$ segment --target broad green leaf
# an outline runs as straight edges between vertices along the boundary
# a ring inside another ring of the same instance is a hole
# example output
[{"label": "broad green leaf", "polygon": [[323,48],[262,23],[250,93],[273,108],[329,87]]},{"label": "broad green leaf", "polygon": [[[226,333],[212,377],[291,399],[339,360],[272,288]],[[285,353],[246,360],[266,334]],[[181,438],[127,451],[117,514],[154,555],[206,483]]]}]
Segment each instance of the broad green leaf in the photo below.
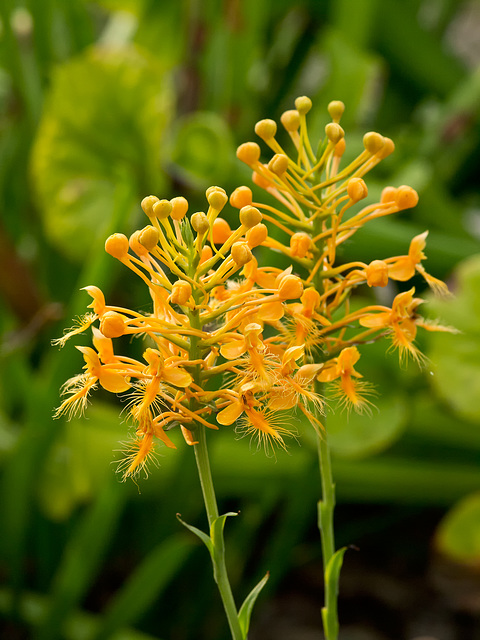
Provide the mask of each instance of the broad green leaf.
[{"label": "broad green leaf", "polygon": [[244,638],[247,638],[250,624],[250,620],[254,604],[261,591],[269,579],[269,573],[267,573],[258,583],[247,596],[240,609],[238,618],[243,635]]},{"label": "broad green leaf", "polygon": [[197,536],[206,546],[213,560],[214,560],[214,547],[213,543],[211,539],[207,534],[196,527],[185,522],[180,516],[180,514],[177,514],[177,518],[181,524],[185,526],[189,530]]},{"label": "broad green leaf", "polygon": [[32,173],[46,233],[50,241],[72,259],[82,260],[95,238],[104,237],[113,213],[115,188],[120,183],[127,183],[131,186],[132,198],[126,210],[133,210],[137,200],[147,192],[161,191],[164,182],[161,170],[161,139],[169,118],[170,108],[170,90],[163,71],[158,61],[134,48],[111,49],[96,47],[61,65],[55,71],[32,153]]},{"label": "broad green leaf", "polygon": [[328,413],[326,423],[330,445],[335,456],[347,458],[362,458],[383,451],[399,438],[403,432],[407,423],[408,413],[407,399],[395,393],[372,398],[374,405],[370,411],[359,414],[353,411],[349,413],[339,409],[333,413]]},{"label": "broad green leaf", "polygon": [[445,300],[431,299],[429,306],[432,310],[432,317],[438,316],[440,323],[452,326],[461,332],[457,334],[453,333],[435,332],[428,333],[429,348],[427,354],[430,360],[429,365],[433,374],[431,378],[432,384],[439,396],[449,404],[457,414],[468,420],[476,421],[480,420],[480,406],[478,402],[480,393],[480,255],[475,255],[461,263],[456,272],[453,286],[455,298]]},{"label": "broad green leaf", "polygon": [[439,551],[452,560],[478,568],[480,564],[480,491],[467,496],[455,505],[442,520],[436,532],[436,545]]}]

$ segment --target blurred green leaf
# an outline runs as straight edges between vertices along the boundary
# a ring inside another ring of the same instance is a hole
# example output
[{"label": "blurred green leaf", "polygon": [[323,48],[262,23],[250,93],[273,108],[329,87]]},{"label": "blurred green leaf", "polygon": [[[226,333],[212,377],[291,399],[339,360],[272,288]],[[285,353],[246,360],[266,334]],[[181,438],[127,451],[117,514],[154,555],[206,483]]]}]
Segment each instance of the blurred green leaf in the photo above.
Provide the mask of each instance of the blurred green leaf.
[{"label": "blurred green leaf", "polygon": [[161,169],[161,139],[170,115],[170,88],[160,64],[153,58],[133,48],[111,49],[96,47],[56,68],[33,150],[32,171],[46,234],[52,243],[70,258],[81,260],[95,238],[104,237],[113,214],[115,190],[118,184],[127,183],[131,186],[132,199],[127,209],[135,206],[137,198],[149,191],[161,190],[164,184]]},{"label": "blurred green leaf", "polygon": [[480,565],[480,493],[476,492],[464,498],[453,507],[444,518],[437,529],[435,541],[437,549],[451,560],[477,567]]},{"label": "blurred green leaf", "polygon": [[408,414],[408,407],[406,398],[397,394],[392,394],[373,399],[374,406],[371,412],[366,412],[359,414],[353,411],[349,414],[339,410],[334,413],[329,413],[326,422],[332,453],[336,456],[352,459],[366,457],[384,450],[399,438],[403,432],[407,422]]}]

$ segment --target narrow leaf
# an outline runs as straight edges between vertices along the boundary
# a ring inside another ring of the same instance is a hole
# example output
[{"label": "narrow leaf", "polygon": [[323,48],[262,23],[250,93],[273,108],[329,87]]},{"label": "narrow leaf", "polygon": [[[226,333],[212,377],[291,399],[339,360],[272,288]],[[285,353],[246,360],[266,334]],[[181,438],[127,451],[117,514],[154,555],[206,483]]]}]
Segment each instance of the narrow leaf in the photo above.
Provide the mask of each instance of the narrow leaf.
[{"label": "narrow leaf", "polygon": [[269,573],[267,573],[258,583],[247,596],[240,609],[238,618],[243,636],[245,640],[248,634],[250,623],[251,614],[256,600],[269,578]]},{"label": "narrow leaf", "polygon": [[325,589],[327,606],[322,609],[322,618],[324,626],[325,636],[335,638],[338,636],[338,625],[337,604],[338,586],[340,571],[342,566],[344,554],[348,547],[343,547],[336,552],[330,559],[326,567],[325,574]]},{"label": "narrow leaf", "polygon": [[214,558],[214,545],[210,537],[206,533],[195,527],[187,523],[181,519],[180,514],[177,514],[177,518],[182,525],[183,525],[193,533],[206,545],[213,560]]},{"label": "narrow leaf", "polygon": [[223,531],[224,527],[227,517],[232,516],[236,516],[239,514],[235,512],[228,512],[220,516],[213,521],[210,530],[210,535],[214,548],[223,547]]}]

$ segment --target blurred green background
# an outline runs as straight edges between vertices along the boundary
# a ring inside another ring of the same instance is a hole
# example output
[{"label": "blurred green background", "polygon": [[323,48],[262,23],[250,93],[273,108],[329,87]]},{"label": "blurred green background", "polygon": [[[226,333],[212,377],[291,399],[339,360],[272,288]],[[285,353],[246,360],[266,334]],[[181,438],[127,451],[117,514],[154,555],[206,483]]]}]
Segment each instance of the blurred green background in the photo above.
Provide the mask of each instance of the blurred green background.
[{"label": "blurred green background", "polygon": [[[480,638],[475,618],[480,608],[480,206],[478,179],[480,128],[480,2],[452,0],[117,0],[0,0],[0,637],[10,640],[37,638],[44,640],[218,640],[228,637],[207,554],[174,518],[178,511],[189,522],[206,527],[192,452],[179,442],[178,451],[165,450],[148,480],[120,484],[111,463],[128,432],[120,406],[99,391],[84,420],[52,421],[62,382],[79,372],[83,359],[70,343],[60,352],[49,344],[89,302],[81,287],[95,283],[117,304],[148,311],[146,288],[102,251],[106,235],[115,231],[130,233],[145,222],[138,203],[147,194],[188,197],[191,212],[205,208],[204,190],[213,183],[229,191],[251,179],[234,155],[237,144],[254,139],[253,126],[262,117],[278,118],[300,94],[313,98],[309,127],[317,138],[327,120],[326,105],[332,99],[344,100],[347,144],[358,145],[364,132],[373,129],[396,140],[396,152],[366,178],[373,198],[385,184],[411,184],[421,195],[417,208],[363,230],[345,250],[345,258],[368,260],[406,253],[411,237],[429,228],[427,271],[447,280],[456,297],[447,301],[430,300],[427,313],[461,330],[459,335],[433,334],[419,338],[430,361],[424,372],[412,365],[399,370],[397,357],[377,343],[362,358],[362,373],[379,388],[378,409],[371,419],[337,413],[329,418],[338,499],[337,541],[360,548],[347,554],[341,581],[340,615],[344,640],[401,640],[427,634],[440,640]],[[315,504],[320,492],[315,445],[307,430],[287,454],[268,459],[227,428],[210,438],[214,472],[222,509],[242,512],[227,527],[228,560],[239,603],[267,569],[272,575],[253,616],[251,639],[320,639],[321,563]]]}]

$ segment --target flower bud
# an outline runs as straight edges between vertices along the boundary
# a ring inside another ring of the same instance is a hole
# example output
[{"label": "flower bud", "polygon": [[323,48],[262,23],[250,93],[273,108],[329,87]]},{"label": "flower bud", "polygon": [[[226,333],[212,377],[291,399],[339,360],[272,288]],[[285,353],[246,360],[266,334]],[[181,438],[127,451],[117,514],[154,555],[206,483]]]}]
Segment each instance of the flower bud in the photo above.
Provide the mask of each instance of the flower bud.
[{"label": "flower bud", "polygon": [[192,228],[201,236],[208,232],[210,228],[210,225],[207,217],[205,213],[201,212],[197,212],[191,215],[190,221]]},{"label": "flower bud", "polygon": [[267,165],[269,170],[276,175],[281,176],[287,171],[289,162],[288,157],[284,154],[275,154],[271,159]]},{"label": "flower bud", "polygon": [[240,209],[248,205],[251,205],[253,197],[252,192],[250,188],[246,186],[240,186],[233,191],[230,197],[230,204],[235,208]]},{"label": "flower bud", "polygon": [[259,137],[265,141],[268,141],[274,138],[277,131],[277,125],[274,120],[269,119],[265,119],[256,123],[255,128],[255,132]]},{"label": "flower bud", "polygon": [[192,288],[189,282],[183,280],[179,280],[174,283],[172,287],[172,291],[170,297],[170,303],[175,304],[181,305],[185,305],[188,301],[192,293]]},{"label": "flower bud", "polygon": [[144,198],[141,202],[141,207],[145,213],[148,217],[154,217],[153,211],[152,209],[154,204],[159,201],[158,197],[152,195]]},{"label": "flower bud", "polygon": [[331,101],[328,105],[327,109],[330,116],[334,122],[339,122],[343,114],[345,109],[345,104],[341,101]]},{"label": "flower bud", "polygon": [[120,260],[124,259],[128,253],[129,245],[128,238],[124,234],[116,233],[107,238],[105,245],[105,250],[107,253]]},{"label": "flower bud", "polygon": [[107,338],[116,338],[125,334],[125,323],[126,317],[114,311],[107,311],[102,317],[100,323],[100,332]]},{"label": "flower bud", "polygon": [[261,188],[266,190],[270,187],[272,186],[272,182],[263,176],[259,173],[254,171],[252,175],[252,180],[255,185]]},{"label": "flower bud", "polygon": [[246,264],[252,260],[253,256],[251,252],[250,248],[246,242],[241,241],[233,243],[231,250],[231,256],[234,261],[238,266],[242,266]]},{"label": "flower bud", "polygon": [[395,144],[390,138],[384,137],[385,143],[383,147],[376,155],[381,159],[383,159],[391,155],[395,149]]},{"label": "flower bud", "polygon": [[211,187],[206,191],[207,200],[210,206],[217,211],[221,211],[225,205],[228,200],[228,196],[227,196],[225,191],[219,187]]},{"label": "flower bud", "polygon": [[368,190],[367,186],[365,182],[362,178],[352,178],[348,181],[347,188],[347,193],[349,197],[353,202],[357,202],[365,198],[368,194]]},{"label": "flower bud", "polygon": [[363,143],[366,150],[373,155],[377,153],[384,147],[385,143],[385,138],[380,134],[376,132],[369,132],[364,135],[363,139]]},{"label": "flower bud", "polygon": [[172,210],[172,203],[168,200],[164,199],[158,201],[153,205],[152,210],[154,216],[160,220],[165,219],[169,216]]},{"label": "flower bud", "polygon": [[345,138],[343,138],[335,145],[334,152],[334,156],[339,158],[342,157],[345,152],[346,148]]},{"label": "flower bud", "polygon": [[300,126],[300,116],[298,110],[288,110],[282,114],[280,119],[286,131],[290,132],[294,132],[298,130]]},{"label": "flower bud", "polygon": [[262,214],[257,208],[250,205],[247,205],[240,210],[239,216],[241,224],[245,227],[249,229],[257,225],[262,221]]},{"label": "flower bud", "polygon": [[205,262],[209,260],[213,257],[213,253],[211,248],[209,245],[205,245],[202,250],[199,264],[203,264]]},{"label": "flower bud", "polygon": [[139,243],[150,253],[157,245],[159,240],[159,233],[156,227],[149,225],[139,232],[138,239]]},{"label": "flower bud", "polygon": [[309,250],[311,246],[311,237],[307,233],[303,232],[297,232],[292,235],[290,239],[290,245],[291,253],[292,257],[304,258]]},{"label": "flower bud", "polygon": [[414,207],[418,202],[418,195],[416,191],[411,187],[404,185],[397,188],[395,196],[395,201],[397,205],[399,210],[402,210]]},{"label": "flower bud", "polygon": [[170,200],[172,207],[170,215],[173,220],[182,220],[186,214],[188,209],[188,201],[183,196],[179,196],[174,198]]},{"label": "flower bud", "polygon": [[305,115],[312,107],[312,103],[311,99],[305,96],[300,96],[302,97],[297,97],[295,101],[295,106],[300,115]]},{"label": "flower bud", "polygon": [[256,164],[260,157],[260,148],[258,144],[253,142],[244,143],[238,147],[236,155],[241,161],[250,166]]},{"label": "flower bud", "polygon": [[225,219],[221,218],[216,218],[213,223],[212,230],[212,235],[214,244],[224,244],[230,237],[232,232],[230,227],[228,223]]},{"label": "flower bud", "polygon": [[337,123],[331,122],[333,123],[328,123],[325,127],[325,131],[326,135],[330,142],[336,145],[339,141],[345,137],[345,133],[342,127]]},{"label": "flower bud", "polygon": [[297,380],[301,380],[305,384],[310,383],[324,365],[323,366],[323,362],[318,364],[307,364],[300,367],[297,372],[296,375]]},{"label": "flower bud", "polygon": [[321,301],[321,297],[318,291],[313,287],[308,287],[303,293],[301,297],[301,301],[305,309],[312,311],[319,306]]},{"label": "flower bud", "polygon": [[386,186],[382,191],[380,202],[383,204],[393,202],[391,203],[395,202],[395,198],[397,190],[395,188],[391,186]]},{"label": "flower bud", "polygon": [[382,260],[373,260],[366,268],[367,284],[371,287],[385,287],[388,283],[388,265]]},{"label": "flower bud", "polygon": [[278,294],[280,298],[285,300],[290,299],[296,299],[301,297],[303,292],[303,286],[302,282],[299,277],[291,274],[283,277],[280,281],[278,288]]},{"label": "flower bud", "polygon": [[133,252],[139,256],[148,256],[148,250],[140,243],[139,238],[142,230],[137,230],[130,236],[129,241],[129,245]]},{"label": "flower bud", "polygon": [[260,245],[265,242],[268,236],[268,230],[265,224],[259,223],[247,231],[246,236],[246,240],[250,248],[253,248]]}]

